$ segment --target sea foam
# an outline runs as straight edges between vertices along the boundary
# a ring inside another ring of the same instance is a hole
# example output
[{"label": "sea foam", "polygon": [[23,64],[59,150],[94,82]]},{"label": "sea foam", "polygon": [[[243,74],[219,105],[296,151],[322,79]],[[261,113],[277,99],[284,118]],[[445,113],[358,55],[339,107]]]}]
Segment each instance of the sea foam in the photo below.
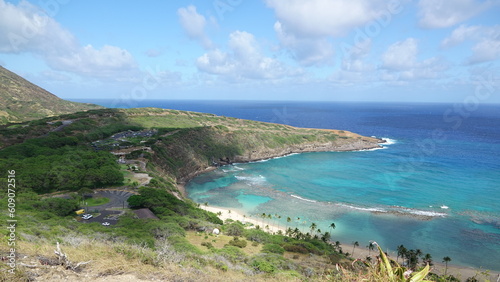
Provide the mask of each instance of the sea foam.
[{"label": "sea foam", "polygon": [[316,203],[318,201],[303,198],[299,196],[292,194],[290,196],[304,201]]}]

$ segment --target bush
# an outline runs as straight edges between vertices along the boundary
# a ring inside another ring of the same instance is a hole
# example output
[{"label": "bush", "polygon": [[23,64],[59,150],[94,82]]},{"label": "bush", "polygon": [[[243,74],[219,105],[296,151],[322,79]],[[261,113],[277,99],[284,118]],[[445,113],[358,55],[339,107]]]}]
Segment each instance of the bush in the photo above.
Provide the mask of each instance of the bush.
[{"label": "bush", "polygon": [[283,255],[285,251],[285,249],[279,245],[277,244],[267,244],[263,246],[262,251],[262,252],[267,253],[273,253]]},{"label": "bush", "polygon": [[266,260],[256,259],[252,261],[251,265],[255,270],[268,273],[274,273],[276,270],[275,266]]},{"label": "bush", "polygon": [[271,235],[259,229],[249,229],[244,231],[245,236],[248,240],[253,241],[260,243],[265,243],[269,242]]},{"label": "bush", "polygon": [[195,246],[190,243],[186,238],[178,236],[173,236],[168,238],[169,242],[171,243],[175,250],[181,252],[198,254],[202,254],[201,250],[200,250]]},{"label": "bush", "polygon": [[229,241],[229,243],[228,244],[232,246],[237,246],[235,247],[243,248],[247,246],[247,241],[245,240],[239,240],[239,238],[238,237],[234,237],[233,240]]},{"label": "bush", "polygon": [[71,214],[71,213],[79,208],[78,203],[76,200],[70,200],[62,198],[48,198],[39,202],[37,207],[39,210],[52,212],[54,214],[60,216],[66,216]]},{"label": "bush", "polygon": [[225,231],[226,235],[231,236],[242,236],[244,231],[244,228],[242,224],[238,222],[237,222],[229,224],[225,227]]},{"label": "bush", "polygon": [[208,249],[212,249],[215,247],[209,242],[202,242],[201,245],[207,247]]},{"label": "bush", "polygon": [[251,260],[249,264],[256,270],[261,272],[272,273],[276,272],[278,270],[294,270],[297,268],[295,264],[279,255],[273,254],[261,254],[254,256]]},{"label": "bush", "polygon": [[234,263],[238,262],[242,262],[247,260],[247,257],[245,253],[239,248],[234,246],[227,245],[223,247],[225,248],[219,249],[213,249],[214,253],[221,255],[230,261]]}]

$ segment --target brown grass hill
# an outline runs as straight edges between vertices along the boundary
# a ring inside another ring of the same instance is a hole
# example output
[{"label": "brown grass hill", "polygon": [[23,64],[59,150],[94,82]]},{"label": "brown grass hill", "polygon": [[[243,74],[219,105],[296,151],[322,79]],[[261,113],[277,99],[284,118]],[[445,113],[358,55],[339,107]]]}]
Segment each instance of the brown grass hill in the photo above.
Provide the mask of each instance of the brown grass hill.
[{"label": "brown grass hill", "polygon": [[5,124],[11,122],[20,122],[30,120],[38,119],[51,116],[70,113],[92,109],[103,108],[97,105],[81,103],[66,101],[43,89],[35,85],[16,74],[0,66],[0,124]]}]

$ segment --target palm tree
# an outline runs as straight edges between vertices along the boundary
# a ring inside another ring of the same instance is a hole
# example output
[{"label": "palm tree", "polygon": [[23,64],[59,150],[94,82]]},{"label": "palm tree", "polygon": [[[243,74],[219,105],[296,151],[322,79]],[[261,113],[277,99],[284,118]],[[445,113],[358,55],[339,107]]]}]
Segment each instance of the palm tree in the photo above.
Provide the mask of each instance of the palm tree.
[{"label": "palm tree", "polygon": [[263,221],[262,224],[264,225],[265,224],[264,219],[267,218],[267,214],[266,213],[262,213],[261,216],[262,219],[263,217]]},{"label": "palm tree", "polygon": [[328,242],[326,241],[330,238],[330,234],[329,232],[325,232],[322,236],[321,238],[324,242]]},{"label": "palm tree", "polygon": [[367,245],[367,247],[369,251],[369,255],[371,255],[371,251],[375,249],[375,245],[371,242]]},{"label": "palm tree", "polygon": [[335,223],[332,222],[329,227],[333,230],[333,229],[337,228],[336,227]]},{"label": "palm tree", "polygon": [[397,248],[397,260],[398,262],[398,258],[401,257],[403,258],[403,262],[404,260],[405,255],[406,257],[407,249],[403,246],[405,245],[399,245]]},{"label": "palm tree", "polygon": [[287,217],[287,228],[288,230],[288,225],[291,221],[291,218],[289,217]]},{"label": "palm tree", "polygon": [[354,251],[355,247],[359,246],[359,242],[358,241],[354,241],[353,244],[353,249],[352,254],[354,254]]},{"label": "palm tree", "polygon": [[423,261],[424,264],[429,264],[427,265],[431,266],[433,265],[432,260],[432,256],[428,253],[424,256]]},{"label": "palm tree", "polygon": [[322,234],[321,229],[318,228],[316,231],[318,234],[321,234],[321,232]]},{"label": "palm tree", "polygon": [[314,231],[314,229],[315,231],[317,227],[316,223],[312,222],[314,223],[311,223],[310,230],[311,228],[311,235]]},{"label": "palm tree", "polygon": [[447,266],[449,261],[450,263],[451,259],[451,258],[447,256],[443,258],[443,262],[445,262],[445,277],[447,274]]},{"label": "palm tree", "polygon": [[337,241],[335,243],[335,248],[341,253],[342,253],[341,246],[340,248],[340,243],[341,242]]}]

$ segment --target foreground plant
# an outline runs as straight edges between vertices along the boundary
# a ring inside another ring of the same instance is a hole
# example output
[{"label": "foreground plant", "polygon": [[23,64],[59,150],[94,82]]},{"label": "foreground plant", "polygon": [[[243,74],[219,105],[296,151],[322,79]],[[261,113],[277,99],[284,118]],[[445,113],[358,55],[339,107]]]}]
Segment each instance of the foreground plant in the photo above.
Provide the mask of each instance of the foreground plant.
[{"label": "foreground plant", "polygon": [[[387,256],[376,242],[371,242],[371,245],[376,246],[379,251],[378,262],[374,265],[367,262],[362,263],[368,268],[368,272],[364,274],[359,273],[355,274],[351,271],[347,271],[338,265],[337,266],[337,270],[342,270],[342,277],[337,276],[336,278],[340,278],[340,281],[378,281],[401,282],[425,282],[430,281],[425,279],[430,272],[430,268],[428,264],[421,270],[417,272],[412,271],[412,270],[402,266],[394,260],[387,257]],[[360,259],[354,261],[352,265],[354,266],[356,262],[362,262]]]},{"label": "foreground plant", "polygon": [[413,282],[420,281],[428,281],[424,280],[428,274],[430,270],[430,268],[428,264],[421,270],[417,272],[414,272],[411,270],[399,265],[397,262],[392,259],[388,258],[379,245],[375,242],[373,242],[372,245],[376,245],[379,251],[379,260],[376,271],[383,277],[388,279],[385,281],[409,281]]}]

